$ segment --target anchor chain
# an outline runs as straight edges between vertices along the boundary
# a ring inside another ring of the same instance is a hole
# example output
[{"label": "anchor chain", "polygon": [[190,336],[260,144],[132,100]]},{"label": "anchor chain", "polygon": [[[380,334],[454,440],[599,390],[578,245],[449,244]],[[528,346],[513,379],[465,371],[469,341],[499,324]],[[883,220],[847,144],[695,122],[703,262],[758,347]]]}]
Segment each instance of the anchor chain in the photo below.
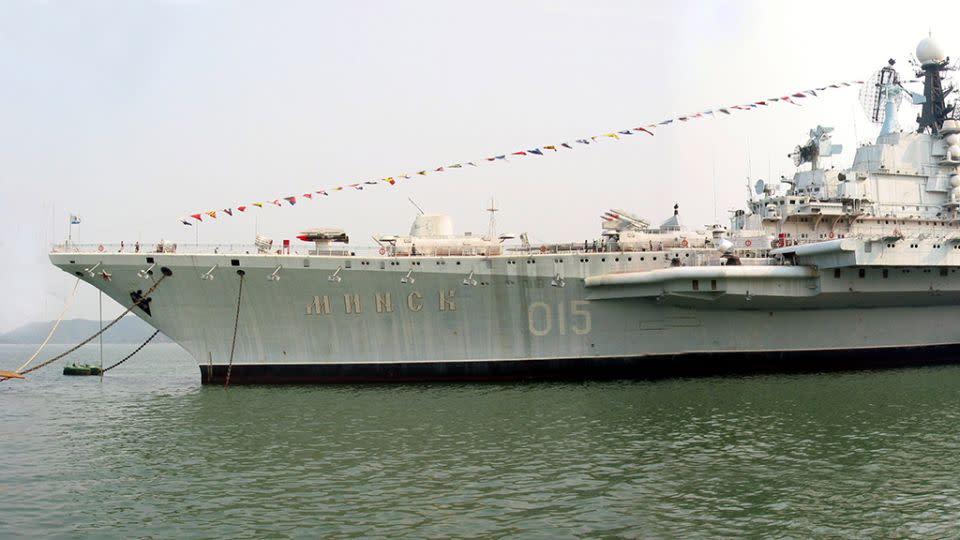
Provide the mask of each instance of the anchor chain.
[{"label": "anchor chain", "polygon": [[132,352],[125,357],[119,361],[108,367],[102,370],[102,374],[118,366],[136,354],[157,336],[160,331],[156,330],[149,338]]},{"label": "anchor chain", "polygon": [[237,335],[243,287],[245,272],[242,270],[238,270],[237,273],[240,279],[234,330],[232,339],[228,366],[225,378],[224,390],[229,388],[230,379]]},{"label": "anchor chain", "polygon": [[[74,352],[94,339],[110,328],[126,315],[142,301],[136,302],[129,306],[116,318],[107,325],[97,332],[78,344],[64,352],[48,360],[19,373],[25,375],[53,363]],[[142,297],[142,299],[149,297],[166,278],[167,274],[163,274],[147,291]]]}]

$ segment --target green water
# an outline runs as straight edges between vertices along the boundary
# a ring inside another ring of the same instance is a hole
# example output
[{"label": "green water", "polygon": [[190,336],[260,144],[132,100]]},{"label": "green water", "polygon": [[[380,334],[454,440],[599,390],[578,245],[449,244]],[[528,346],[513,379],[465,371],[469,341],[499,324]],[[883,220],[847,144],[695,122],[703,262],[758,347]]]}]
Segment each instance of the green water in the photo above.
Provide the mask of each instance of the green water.
[{"label": "green water", "polygon": [[[680,537],[958,537],[960,529],[960,368],[949,367],[838,374],[605,383],[285,387],[201,387],[194,362],[176,345],[153,345],[106,377],[63,377],[58,366],[37,372],[27,380],[0,382],[0,537],[101,538],[160,537],[194,538],[439,537],[475,538]],[[33,347],[0,346],[0,369],[14,369]],[[105,363],[120,358],[133,346],[106,346]],[[77,361],[95,361],[95,349],[88,349]]]}]

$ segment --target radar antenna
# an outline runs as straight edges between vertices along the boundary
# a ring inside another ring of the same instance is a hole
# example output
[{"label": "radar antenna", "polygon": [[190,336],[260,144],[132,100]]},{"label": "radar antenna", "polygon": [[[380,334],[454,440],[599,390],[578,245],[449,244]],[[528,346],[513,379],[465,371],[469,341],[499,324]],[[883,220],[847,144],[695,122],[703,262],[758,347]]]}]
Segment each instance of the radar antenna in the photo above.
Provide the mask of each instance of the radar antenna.
[{"label": "radar antenna", "polygon": [[812,170],[819,169],[819,158],[824,157],[829,157],[842,152],[842,145],[835,145],[831,143],[832,132],[834,128],[823,126],[818,126],[809,132],[810,137],[805,144],[796,146],[793,152],[787,155],[793,159],[794,164],[798,167],[805,163],[811,163]]},{"label": "radar antenna", "polygon": [[861,88],[859,98],[860,102],[867,117],[873,124],[883,124],[881,135],[893,132],[898,129],[896,122],[896,112],[899,108],[903,98],[900,85],[899,75],[894,66],[896,60],[890,59],[888,65],[873,74]]},{"label": "radar antenna", "polygon": [[763,179],[758,179],[754,186],[754,190],[757,195],[763,195],[766,191],[766,187],[767,187]]}]

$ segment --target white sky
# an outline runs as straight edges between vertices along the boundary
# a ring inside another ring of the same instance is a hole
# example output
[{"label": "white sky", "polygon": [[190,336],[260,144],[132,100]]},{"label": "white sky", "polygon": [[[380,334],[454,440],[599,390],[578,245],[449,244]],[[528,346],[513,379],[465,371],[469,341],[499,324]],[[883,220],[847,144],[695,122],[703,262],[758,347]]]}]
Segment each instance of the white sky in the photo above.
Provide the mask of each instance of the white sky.
[{"label": "white sky", "polygon": [[[540,146],[632,127],[699,110],[756,100],[845,80],[866,78],[893,56],[906,76],[915,44],[931,30],[948,52],[960,53],[954,2],[642,2],[638,1],[336,2],[19,2],[0,2],[0,250],[0,332],[34,320],[55,318],[74,280],[47,261],[48,243],[65,239],[68,211],[82,215],[81,242],[194,242],[194,229],[178,224],[180,216]],[[485,231],[487,200],[497,197],[499,230],[529,233],[533,241],[578,241],[599,236],[599,213],[612,206],[631,209],[655,222],[667,217],[677,201],[686,224],[699,227],[714,220],[714,177],[719,218],[744,203],[746,177],[767,178],[795,172],[786,154],[817,124],[836,126],[835,141],[846,146],[836,165],[848,164],[856,142],[876,135],[858,106],[856,88],[804,100],[804,107],[784,105],[676,127],[564,153],[413,179],[393,188],[376,187],[215,221],[200,228],[200,243],[251,243],[255,228],[278,240],[315,225],[343,227],[357,244],[367,245],[371,233],[407,233],[415,211],[407,201],[410,196],[428,211],[452,214],[458,230]],[[97,317],[96,290],[84,284],[69,317]],[[902,121],[909,128],[916,112],[904,106]]]}]

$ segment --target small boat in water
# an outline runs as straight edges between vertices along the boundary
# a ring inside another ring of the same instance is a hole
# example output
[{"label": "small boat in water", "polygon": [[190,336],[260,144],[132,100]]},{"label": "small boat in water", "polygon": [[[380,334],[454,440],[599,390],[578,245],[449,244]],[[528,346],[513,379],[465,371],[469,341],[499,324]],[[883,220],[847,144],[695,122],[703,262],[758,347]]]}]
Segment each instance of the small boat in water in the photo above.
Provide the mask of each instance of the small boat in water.
[{"label": "small boat in water", "polygon": [[98,366],[87,364],[80,364],[74,363],[63,367],[63,375],[72,376],[98,376],[102,374],[102,368]]}]

